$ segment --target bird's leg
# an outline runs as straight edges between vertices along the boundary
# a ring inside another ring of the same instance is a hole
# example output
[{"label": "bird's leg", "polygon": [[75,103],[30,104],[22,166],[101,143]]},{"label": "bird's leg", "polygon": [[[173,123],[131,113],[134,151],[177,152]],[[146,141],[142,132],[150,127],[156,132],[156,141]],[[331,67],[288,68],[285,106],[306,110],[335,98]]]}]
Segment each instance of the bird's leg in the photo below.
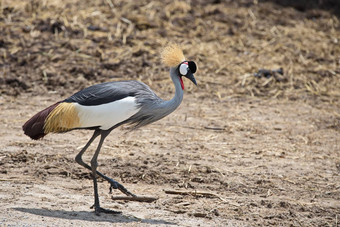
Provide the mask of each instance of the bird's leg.
[{"label": "bird's leg", "polygon": [[99,130],[95,130],[92,136],[85,146],[82,149],[77,155],[75,158],[75,161],[80,165],[90,170],[91,170],[91,167],[85,163],[83,162],[82,157],[82,156],[86,150],[87,150],[90,145],[94,140],[96,138],[100,135],[100,131]]},{"label": "bird's leg", "polygon": [[91,167],[93,180],[94,188],[94,205],[92,206],[95,210],[96,215],[100,215],[100,213],[105,213],[118,214],[122,212],[112,211],[114,210],[108,210],[100,207],[98,191],[97,178],[97,170],[96,170],[98,165],[97,160],[100,150],[104,141],[106,137],[109,133],[108,131],[101,131],[101,137],[98,145],[94,155],[93,156],[91,160]]},{"label": "bird's leg", "polygon": [[[136,197],[136,195],[127,190],[123,185],[112,179],[106,176],[100,172],[96,170],[96,174],[104,179],[110,183],[110,194],[112,191],[112,189],[119,189],[120,191],[128,196],[131,196]],[[80,165],[90,170],[92,170],[92,168],[82,160],[82,156],[87,149],[94,140],[96,138],[100,135],[100,131],[99,130],[95,130],[94,133],[90,139],[84,147],[77,155],[75,159],[76,162]]]}]

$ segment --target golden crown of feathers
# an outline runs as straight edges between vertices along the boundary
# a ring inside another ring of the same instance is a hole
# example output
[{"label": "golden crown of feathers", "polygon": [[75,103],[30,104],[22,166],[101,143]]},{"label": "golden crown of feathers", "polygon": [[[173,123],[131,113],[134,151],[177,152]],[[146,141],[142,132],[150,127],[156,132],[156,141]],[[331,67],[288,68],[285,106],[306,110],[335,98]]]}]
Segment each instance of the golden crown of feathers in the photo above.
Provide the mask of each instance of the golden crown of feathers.
[{"label": "golden crown of feathers", "polygon": [[174,67],[180,64],[181,62],[185,61],[185,58],[183,53],[181,49],[177,44],[171,43],[166,46],[165,47],[162,52],[161,55],[162,62],[167,66],[170,67]]}]

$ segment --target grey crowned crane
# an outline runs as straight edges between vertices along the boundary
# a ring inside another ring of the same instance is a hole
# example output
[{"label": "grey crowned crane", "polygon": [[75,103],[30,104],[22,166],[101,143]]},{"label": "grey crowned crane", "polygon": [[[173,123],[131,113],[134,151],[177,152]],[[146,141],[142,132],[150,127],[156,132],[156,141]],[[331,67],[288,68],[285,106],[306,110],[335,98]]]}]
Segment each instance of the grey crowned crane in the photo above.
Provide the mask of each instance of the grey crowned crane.
[{"label": "grey crowned crane", "polygon": [[[94,204],[92,207],[97,215],[101,213],[120,213],[115,211],[106,209],[100,207],[97,184],[97,176],[101,177],[110,183],[110,190],[117,189],[126,195],[136,197],[133,193],[129,192],[123,185],[112,179],[97,171],[97,159],[104,141],[111,131],[124,124],[130,125],[132,130],[149,124],[161,119],[174,111],[180,104],[183,98],[184,86],[182,77],[188,78],[196,85],[196,81],[193,74],[196,72],[196,64],[192,61],[186,61],[182,51],[177,44],[170,44],[163,49],[162,56],[162,60],[164,64],[170,68],[170,75],[175,87],[175,94],[172,99],[166,101],[160,98],[144,83],[137,81],[124,81],[110,82],[98,84],[88,87],[78,92],[66,99],[58,102],[50,106],[36,114],[23,125],[24,133],[32,139],[37,140],[42,138],[49,133],[62,133],[77,129],[89,129],[95,131],[87,143],[77,155],[75,159],[77,163],[91,171],[94,185]],[[89,146],[99,135],[100,137],[98,145],[89,165],[82,160],[82,156]]]}]

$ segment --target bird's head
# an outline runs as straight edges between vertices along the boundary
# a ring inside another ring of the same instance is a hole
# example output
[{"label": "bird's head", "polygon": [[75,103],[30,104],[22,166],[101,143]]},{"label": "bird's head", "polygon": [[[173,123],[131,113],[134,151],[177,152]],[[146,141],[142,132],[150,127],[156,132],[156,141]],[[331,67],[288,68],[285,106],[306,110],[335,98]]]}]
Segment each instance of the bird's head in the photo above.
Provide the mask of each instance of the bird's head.
[{"label": "bird's head", "polygon": [[182,75],[190,80],[197,86],[197,83],[195,79],[194,74],[196,72],[197,68],[196,63],[193,61],[186,61],[183,53],[180,47],[176,44],[168,44],[164,49],[162,53],[162,60],[164,64],[170,67],[175,68],[176,68],[176,72],[179,78],[181,83],[182,89],[184,89],[184,85],[182,79]]}]

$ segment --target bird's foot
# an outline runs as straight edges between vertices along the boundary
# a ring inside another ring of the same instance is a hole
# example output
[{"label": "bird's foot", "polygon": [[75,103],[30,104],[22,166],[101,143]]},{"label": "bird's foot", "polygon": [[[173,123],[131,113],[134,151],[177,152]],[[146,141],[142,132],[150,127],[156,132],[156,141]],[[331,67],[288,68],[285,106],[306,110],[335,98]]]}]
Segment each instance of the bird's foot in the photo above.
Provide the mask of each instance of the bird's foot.
[{"label": "bird's foot", "polygon": [[100,216],[100,213],[113,214],[119,214],[123,213],[121,211],[117,211],[103,208],[102,207],[93,205],[94,206],[89,207],[92,209],[95,209],[95,214],[98,216]]},{"label": "bird's foot", "polygon": [[109,180],[110,185],[110,189],[109,187],[110,193],[112,193],[112,189],[117,189],[121,191],[123,193],[128,196],[136,197],[136,195],[127,190],[123,185],[112,179]]}]

